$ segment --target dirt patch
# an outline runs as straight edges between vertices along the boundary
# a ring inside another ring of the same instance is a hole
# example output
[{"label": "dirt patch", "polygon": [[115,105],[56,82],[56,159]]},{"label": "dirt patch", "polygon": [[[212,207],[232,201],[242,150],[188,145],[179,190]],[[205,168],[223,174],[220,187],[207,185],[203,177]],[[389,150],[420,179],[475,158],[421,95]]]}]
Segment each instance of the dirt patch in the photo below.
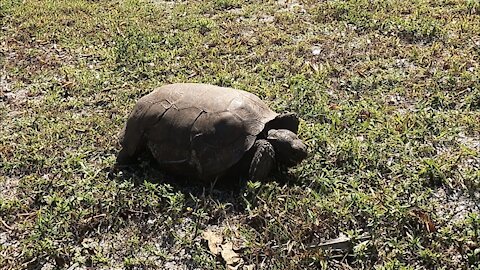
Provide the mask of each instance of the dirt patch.
[{"label": "dirt patch", "polygon": [[304,6],[300,1],[294,0],[281,0],[277,1],[277,5],[278,5],[284,9],[280,9],[280,11],[291,11],[300,10],[301,12],[305,12]]},{"label": "dirt patch", "polygon": [[[245,247],[245,240],[240,238],[239,229],[234,223],[239,221],[233,217],[217,225],[210,225],[203,230],[199,228],[195,229],[196,224],[191,218],[185,218],[171,227],[164,226],[166,221],[155,218],[150,218],[144,224],[131,223],[116,232],[112,232],[85,238],[80,243],[73,247],[73,255],[65,267],[69,269],[88,269],[88,266],[93,266],[97,269],[149,268],[171,270],[189,270],[206,269],[213,264],[219,266],[226,263],[218,256],[196,258],[201,250],[208,249],[207,242],[203,236],[202,231],[210,230],[224,236],[226,242],[231,243],[233,247],[241,256],[241,252]],[[37,266],[41,269],[53,269],[57,266],[55,260],[49,257]],[[0,244],[9,241],[8,234],[2,233],[0,237]],[[188,241],[188,246],[182,245]],[[13,244],[8,244],[13,247]]]},{"label": "dirt patch", "polygon": [[0,93],[6,93],[10,92],[11,86],[11,85],[7,77],[6,72],[6,71],[2,70],[4,71],[0,71]]},{"label": "dirt patch", "polygon": [[[173,232],[165,228],[157,228],[164,226],[155,219],[150,219],[142,226],[133,223],[114,233],[109,233],[99,236],[84,239],[75,249],[75,253],[72,266],[77,265],[84,265],[93,259],[98,258],[108,258],[106,265],[93,262],[97,266],[104,265],[99,269],[123,269],[127,267],[146,266],[158,269],[174,270],[195,269],[190,267],[193,254],[193,249],[188,250],[182,247],[173,239],[191,239],[194,237],[192,229],[194,225],[192,220],[185,218],[183,222],[179,223],[173,228]],[[145,231],[150,231],[149,236],[145,236]],[[199,238],[194,240],[193,244],[200,241]]]},{"label": "dirt patch", "polygon": [[460,133],[457,139],[459,143],[460,143],[470,148],[475,150],[480,151],[480,135],[475,137],[466,135],[465,133]]},{"label": "dirt patch", "polygon": [[390,106],[394,107],[399,114],[404,115],[410,112],[415,112],[416,108],[415,107],[415,103],[414,101],[409,99],[404,96],[397,93],[394,93],[390,94],[384,95],[385,104],[387,104]]},{"label": "dirt patch", "polygon": [[10,177],[6,176],[8,177],[1,177],[0,180],[0,197],[5,200],[12,200],[16,198],[17,194],[17,190],[19,182],[19,178]]},{"label": "dirt patch", "polygon": [[437,203],[439,207],[437,209],[437,216],[444,218],[447,222],[447,225],[452,225],[456,223],[465,219],[470,213],[480,214],[480,193],[476,192],[472,194],[466,194],[462,192],[453,190],[447,190],[444,188],[439,188],[433,191],[433,203]]},{"label": "dirt patch", "polygon": [[9,104],[23,104],[26,100],[28,96],[28,91],[25,89],[21,89],[15,92],[6,92],[3,97]]},{"label": "dirt patch", "polygon": [[[472,150],[478,154],[476,155],[472,154],[462,159],[460,166],[460,171],[463,175],[464,173],[470,170],[480,170],[480,156],[477,155],[480,153],[480,141],[479,136],[466,135],[465,133],[460,133],[457,138],[457,142],[462,145]],[[476,197],[479,197],[476,199],[480,199],[480,195]]]},{"label": "dirt patch", "polygon": [[26,113],[29,99],[40,100],[44,97],[34,93],[34,89],[38,87],[37,76],[45,73],[54,72],[56,78],[62,78],[66,75],[61,74],[60,68],[66,65],[72,65],[78,63],[77,58],[73,56],[69,50],[54,43],[49,43],[45,41],[35,40],[21,41],[21,37],[11,37],[1,42],[5,49],[1,52],[4,56],[0,73],[0,100],[3,106],[7,107],[7,117],[13,117]]},{"label": "dirt patch", "polygon": [[8,71],[13,68],[20,71],[15,73],[9,73],[13,80],[18,79],[29,84],[31,77],[45,71],[57,69],[67,63],[73,63],[75,59],[71,53],[66,49],[62,48],[57,44],[44,41],[28,40],[30,41],[21,41],[14,38],[9,38],[5,43],[7,50],[3,53],[5,54],[4,69]]},{"label": "dirt patch", "polygon": [[[0,227],[0,230],[6,230],[0,233],[0,257],[2,258],[1,262],[5,265],[18,265],[17,259],[20,255],[20,242],[12,237],[12,231],[4,227],[3,223]],[[0,267],[2,266],[0,263]]]}]

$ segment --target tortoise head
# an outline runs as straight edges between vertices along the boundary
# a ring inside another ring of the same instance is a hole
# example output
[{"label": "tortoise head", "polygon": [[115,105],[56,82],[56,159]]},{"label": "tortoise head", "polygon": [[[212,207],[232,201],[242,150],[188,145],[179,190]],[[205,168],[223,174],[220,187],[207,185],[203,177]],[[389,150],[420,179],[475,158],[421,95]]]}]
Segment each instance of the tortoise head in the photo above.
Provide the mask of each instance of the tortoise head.
[{"label": "tortoise head", "polygon": [[277,161],[290,167],[295,165],[299,163],[308,156],[307,147],[298,137],[295,133],[287,129],[272,129],[268,131],[267,140],[271,143],[274,148],[277,159]]}]

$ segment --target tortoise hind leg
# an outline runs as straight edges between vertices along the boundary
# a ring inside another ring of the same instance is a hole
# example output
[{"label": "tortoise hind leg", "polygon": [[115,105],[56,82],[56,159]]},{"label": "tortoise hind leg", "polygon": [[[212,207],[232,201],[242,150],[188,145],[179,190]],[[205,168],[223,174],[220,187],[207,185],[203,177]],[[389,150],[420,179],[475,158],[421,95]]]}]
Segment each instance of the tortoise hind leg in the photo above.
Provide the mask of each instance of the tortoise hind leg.
[{"label": "tortoise hind leg", "polygon": [[146,148],[144,144],[137,146],[136,151],[132,154],[129,153],[127,148],[122,148],[117,155],[116,160],[116,166],[123,167],[123,166],[127,166],[138,163],[137,162],[139,157],[143,159],[145,156],[148,160],[153,158],[151,153],[147,147]]},{"label": "tortoise hind leg", "polygon": [[117,157],[116,165],[127,165],[135,162],[139,155],[143,153],[146,149],[146,141],[145,134],[148,129],[150,129],[155,122],[159,121],[168,109],[163,106],[161,102],[151,102],[152,96],[148,95],[141,98],[136,104],[131,114],[130,114],[126,124],[123,129],[119,134],[120,144],[122,148]]},{"label": "tortoise hind leg", "polygon": [[259,181],[263,180],[268,176],[272,169],[274,165],[275,159],[275,154],[273,146],[266,140],[257,140],[253,146],[254,154],[252,160],[250,164],[249,173],[249,179],[253,181]]}]

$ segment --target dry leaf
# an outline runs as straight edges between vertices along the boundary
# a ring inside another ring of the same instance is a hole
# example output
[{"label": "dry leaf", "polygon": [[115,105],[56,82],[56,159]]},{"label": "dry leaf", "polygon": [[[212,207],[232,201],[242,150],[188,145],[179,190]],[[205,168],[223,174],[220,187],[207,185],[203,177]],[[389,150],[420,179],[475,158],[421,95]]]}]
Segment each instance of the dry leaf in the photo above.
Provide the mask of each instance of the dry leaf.
[{"label": "dry leaf", "polygon": [[425,227],[428,232],[435,232],[436,230],[435,225],[434,225],[432,220],[428,214],[424,211],[420,209],[413,209],[412,211],[411,209],[411,214],[419,219],[420,221],[424,223]]},{"label": "dry leaf", "polygon": [[367,110],[361,110],[359,114],[359,118],[364,121],[370,118],[371,118],[371,112]]},{"label": "dry leaf", "polygon": [[241,269],[239,268],[241,264],[239,264],[235,266],[229,265],[227,263],[226,268],[228,270],[236,270]]},{"label": "dry leaf", "polygon": [[220,235],[219,235],[212,231],[204,231],[203,234],[203,238],[207,241],[210,252],[215,255],[219,255],[221,250],[219,246],[220,246],[223,241],[223,237]]},{"label": "dry leaf", "polygon": [[226,261],[227,265],[235,265],[239,263],[241,259],[239,255],[233,251],[233,244],[230,242],[228,242],[222,245],[221,246],[221,254],[222,258]]},{"label": "dry leaf", "polygon": [[243,266],[243,270],[254,270],[255,269],[255,265],[253,264],[249,264],[251,265],[245,265]]},{"label": "dry leaf", "polygon": [[339,105],[335,104],[330,104],[329,107],[331,110],[340,110],[341,109]]}]

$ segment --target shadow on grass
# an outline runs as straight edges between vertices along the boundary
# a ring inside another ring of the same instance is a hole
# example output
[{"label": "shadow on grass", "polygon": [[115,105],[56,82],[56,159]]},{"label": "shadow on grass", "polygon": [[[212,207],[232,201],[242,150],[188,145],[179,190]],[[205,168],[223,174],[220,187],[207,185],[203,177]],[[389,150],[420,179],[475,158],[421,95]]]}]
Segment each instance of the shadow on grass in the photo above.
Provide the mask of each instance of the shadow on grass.
[{"label": "shadow on grass", "polygon": [[[109,168],[109,177],[113,180],[121,182],[130,181],[136,186],[143,185],[145,181],[155,184],[167,184],[173,187],[173,191],[192,196],[195,198],[203,198],[208,197],[221,203],[228,203],[233,204],[235,209],[239,211],[243,210],[243,206],[241,195],[245,193],[248,187],[248,177],[247,175],[248,169],[240,162],[232,167],[222,176],[210,181],[200,179],[193,177],[177,175],[172,175],[162,170],[151,156],[146,155],[139,159],[137,163]],[[274,181],[283,186],[293,186],[298,185],[299,179],[293,175],[287,172],[286,168],[278,167],[271,174],[268,181],[261,182],[265,184],[270,181]]]}]

